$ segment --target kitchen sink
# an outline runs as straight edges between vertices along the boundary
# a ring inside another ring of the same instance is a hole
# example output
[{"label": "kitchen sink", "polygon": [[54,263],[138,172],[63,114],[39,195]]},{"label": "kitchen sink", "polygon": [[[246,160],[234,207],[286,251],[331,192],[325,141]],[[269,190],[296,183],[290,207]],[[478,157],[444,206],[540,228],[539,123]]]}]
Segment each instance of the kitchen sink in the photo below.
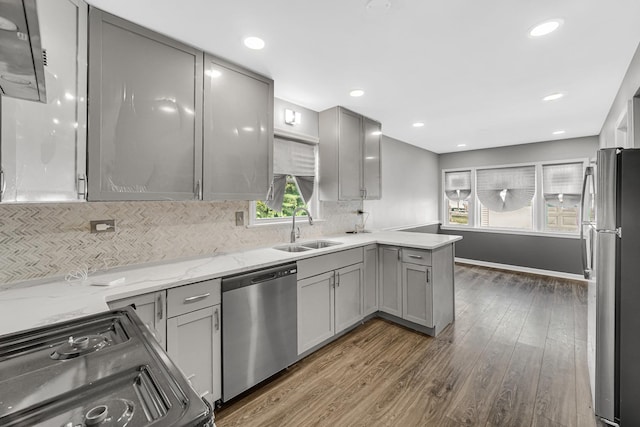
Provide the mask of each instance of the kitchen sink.
[{"label": "kitchen sink", "polygon": [[301,252],[309,250],[313,249],[312,248],[303,246],[302,245],[292,244],[288,244],[290,245],[275,246],[274,249],[287,252]]},{"label": "kitchen sink", "polygon": [[317,241],[306,242],[300,243],[300,246],[313,249],[318,249],[343,244],[340,242],[331,241],[325,240],[315,240]]}]

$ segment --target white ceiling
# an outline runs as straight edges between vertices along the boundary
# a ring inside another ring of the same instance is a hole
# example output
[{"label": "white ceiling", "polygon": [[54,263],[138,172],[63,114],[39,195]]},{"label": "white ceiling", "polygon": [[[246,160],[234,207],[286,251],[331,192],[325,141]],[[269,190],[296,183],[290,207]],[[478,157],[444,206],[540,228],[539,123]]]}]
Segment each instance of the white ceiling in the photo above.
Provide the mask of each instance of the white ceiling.
[{"label": "white ceiling", "polygon": [[[90,4],[245,66],[275,79],[275,96],[317,111],[340,104],[382,122],[384,134],[438,153],[459,151],[458,144],[467,144],[466,150],[598,134],[640,40],[640,0],[391,0],[391,8],[386,12],[382,6],[385,0],[373,0],[374,7],[368,11],[364,0],[89,0]],[[549,18],[563,18],[565,24],[552,35],[537,39],[528,38],[528,29]],[[267,42],[264,51],[253,51],[243,47],[242,40],[249,35],[259,36]],[[557,91],[567,92],[563,99],[552,102],[541,102],[543,96]],[[352,98],[347,93],[354,88],[362,88],[367,92],[362,98]],[[423,128],[411,127],[416,120],[426,122]],[[563,136],[551,135],[555,130],[567,130]]]}]

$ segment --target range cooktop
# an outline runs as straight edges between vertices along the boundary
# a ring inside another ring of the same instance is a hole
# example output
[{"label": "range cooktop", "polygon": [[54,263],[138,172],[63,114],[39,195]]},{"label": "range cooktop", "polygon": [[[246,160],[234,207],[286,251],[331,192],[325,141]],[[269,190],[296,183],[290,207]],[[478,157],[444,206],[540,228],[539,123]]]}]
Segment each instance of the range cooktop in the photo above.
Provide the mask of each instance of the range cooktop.
[{"label": "range cooktop", "polygon": [[180,371],[169,358],[131,308],[126,308],[0,337],[0,426],[59,426],[63,427],[106,426],[213,426],[212,409],[191,387]]}]

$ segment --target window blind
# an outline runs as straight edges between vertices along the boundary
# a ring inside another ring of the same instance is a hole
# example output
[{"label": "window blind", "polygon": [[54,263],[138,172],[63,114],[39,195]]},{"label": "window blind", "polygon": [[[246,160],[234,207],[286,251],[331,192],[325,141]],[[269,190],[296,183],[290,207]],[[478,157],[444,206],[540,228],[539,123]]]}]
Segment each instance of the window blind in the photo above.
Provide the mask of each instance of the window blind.
[{"label": "window blind", "polygon": [[543,194],[546,204],[557,207],[571,207],[578,206],[581,199],[581,195],[583,172],[583,166],[582,162],[565,164],[543,165]]},{"label": "window blind", "polygon": [[471,194],[471,171],[457,171],[455,172],[445,172],[445,194],[448,199],[452,201],[459,201],[468,199]]},{"label": "window blind", "polygon": [[484,206],[490,210],[496,212],[506,212],[518,210],[530,204],[535,194],[535,166],[524,166],[522,167],[512,167],[485,169],[481,169],[477,170],[476,175],[477,197]]},{"label": "window blind", "polygon": [[311,198],[313,193],[315,178],[316,151],[314,145],[275,137],[273,147],[274,151],[273,162],[273,170],[274,176],[270,192],[265,202],[269,208],[278,212],[282,210],[282,204],[285,191],[286,181],[286,175],[294,176],[299,190],[302,197],[307,204]]}]

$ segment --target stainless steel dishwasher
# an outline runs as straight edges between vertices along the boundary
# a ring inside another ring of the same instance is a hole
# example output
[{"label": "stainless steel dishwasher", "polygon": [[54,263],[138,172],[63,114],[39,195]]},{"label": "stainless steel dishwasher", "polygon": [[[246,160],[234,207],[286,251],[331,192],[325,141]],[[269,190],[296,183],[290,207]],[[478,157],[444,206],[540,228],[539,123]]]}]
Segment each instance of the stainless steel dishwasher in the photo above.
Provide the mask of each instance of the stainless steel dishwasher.
[{"label": "stainless steel dishwasher", "polygon": [[223,401],[226,402],[239,394],[287,367],[297,360],[297,301],[296,264],[292,263],[230,277],[222,280],[222,301]]}]

